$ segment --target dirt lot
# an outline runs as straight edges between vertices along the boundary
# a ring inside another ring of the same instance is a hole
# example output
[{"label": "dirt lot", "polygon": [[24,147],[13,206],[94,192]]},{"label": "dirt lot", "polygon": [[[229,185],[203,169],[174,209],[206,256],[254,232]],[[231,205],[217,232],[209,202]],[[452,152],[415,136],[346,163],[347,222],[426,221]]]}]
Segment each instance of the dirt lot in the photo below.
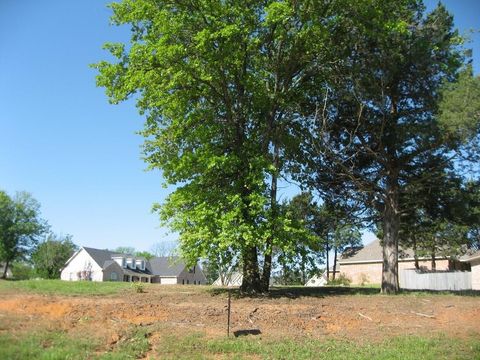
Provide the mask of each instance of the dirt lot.
[{"label": "dirt lot", "polygon": [[[231,315],[232,331],[258,329],[263,338],[299,337],[347,339],[357,341],[380,341],[390,336],[413,334],[427,336],[443,333],[450,337],[465,338],[480,335],[480,296],[438,295],[434,294],[387,296],[375,295],[377,290],[352,295],[341,291],[320,291],[309,293],[285,289],[271,293],[270,297],[244,298],[232,297],[232,311]],[[104,339],[106,345],[118,343],[127,328],[134,326],[156,328],[149,336],[150,345],[153,349],[165,333],[172,335],[194,331],[201,331],[208,337],[221,337],[226,335],[227,313],[227,294],[221,291],[215,294],[200,287],[184,286],[157,286],[148,286],[143,294],[127,291],[120,295],[98,296],[57,296],[21,293],[2,293],[0,304],[0,324],[4,322],[4,326],[0,326],[0,332],[19,330],[38,326],[54,330],[63,330],[73,335],[88,332]],[[14,318],[10,324],[5,324],[6,320]]]}]

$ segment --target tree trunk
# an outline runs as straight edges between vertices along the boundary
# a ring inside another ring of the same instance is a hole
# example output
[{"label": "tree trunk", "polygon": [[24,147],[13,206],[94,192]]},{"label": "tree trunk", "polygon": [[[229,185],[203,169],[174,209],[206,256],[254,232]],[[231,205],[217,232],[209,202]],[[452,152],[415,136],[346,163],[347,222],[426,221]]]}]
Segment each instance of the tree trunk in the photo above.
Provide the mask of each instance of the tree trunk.
[{"label": "tree trunk", "polygon": [[330,250],[328,245],[328,241],[327,239],[326,250],[326,268],[327,282],[330,281],[330,277],[329,264],[329,250]]},{"label": "tree trunk", "polygon": [[274,154],[273,158],[274,172],[272,176],[270,194],[271,218],[271,234],[266,241],[266,245],[264,257],[264,263],[261,281],[262,292],[268,292],[269,288],[270,278],[271,274],[272,258],[273,247],[272,246],[274,236],[276,236],[276,222],[278,214],[277,207],[277,188],[278,178],[277,174],[279,163],[279,151],[278,147],[274,144]]},{"label": "tree trunk", "polygon": [[262,291],[259,273],[258,268],[258,264],[257,249],[255,246],[251,246],[244,249],[242,253],[243,263],[243,275],[242,284],[240,290],[245,293],[258,293]]},{"label": "tree trunk", "polygon": [[419,265],[417,251],[417,243],[416,238],[413,238],[413,243],[414,259],[415,269],[418,270],[419,270]]},{"label": "tree trunk", "polygon": [[8,268],[10,264],[10,262],[8,259],[5,264],[4,272],[3,273],[1,277],[2,279],[6,279],[7,275]]},{"label": "tree trunk", "polygon": [[335,246],[334,249],[334,257],[333,272],[332,277],[334,281],[336,277],[336,273],[337,257],[337,246]]},{"label": "tree trunk", "polygon": [[398,278],[398,240],[400,219],[398,208],[398,183],[396,177],[389,177],[385,197],[385,202],[383,212],[383,231],[384,235],[383,242],[383,256],[382,277],[381,292],[387,294],[393,294],[397,293],[399,289]]},{"label": "tree trunk", "polygon": [[436,271],[436,261],[435,256],[436,258],[435,251],[435,247],[432,247],[431,258],[431,265],[432,271]]}]

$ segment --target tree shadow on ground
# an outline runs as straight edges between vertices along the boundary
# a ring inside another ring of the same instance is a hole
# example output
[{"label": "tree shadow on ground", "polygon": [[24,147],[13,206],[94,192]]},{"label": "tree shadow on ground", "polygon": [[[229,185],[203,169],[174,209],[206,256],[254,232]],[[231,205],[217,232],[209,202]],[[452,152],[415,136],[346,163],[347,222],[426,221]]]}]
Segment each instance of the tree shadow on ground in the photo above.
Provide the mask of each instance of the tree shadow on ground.
[{"label": "tree shadow on ground", "polygon": [[[302,297],[312,297],[321,298],[335,296],[368,295],[380,295],[380,288],[374,287],[336,287],[332,286],[320,287],[303,287],[299,286],[281,287],[276,286],[270,288],[270,292],[263,294],[249,294],[243,293],[237,288],[216,287],[209,290],[209,293],[213,295],[219,295],[231,293],[232,297],[237,298],[265,298],[270,299],[287,298],[294,299]],[[480,296],[480,291],[476,290],[452,291],[415,290],[401,290],[398,295],[448,295],[474,297]]]},{"label": "tree shadow on ground", "polygon": [[335,287],[331,286],[325,287],[300,287],[302,286],[294,287],[295,286],[284,287],[274,286],[276,287],[271,287],[269,292],[264,294],[249,294],[243,293],[237,288],[212,288],[209,292],[213,295],[219,295],[231,292],[232,296],[236,298],[250,297],[253,298],[268,298],[272,299],[283,298],[287,298],[294,299],[302,297],[313,297],[322,298],[330,296],[353,295],[372,295],[379,294],[380,290],[379,288],[364,287]]}]

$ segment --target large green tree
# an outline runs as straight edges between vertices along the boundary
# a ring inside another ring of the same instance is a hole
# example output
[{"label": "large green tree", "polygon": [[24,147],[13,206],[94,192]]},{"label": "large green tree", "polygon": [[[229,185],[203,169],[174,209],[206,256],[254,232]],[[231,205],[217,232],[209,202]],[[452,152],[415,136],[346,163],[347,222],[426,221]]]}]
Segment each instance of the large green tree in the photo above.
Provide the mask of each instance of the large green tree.
[{"label": "large green tree", "polygon": [[19,260],[25,260],[31,253],[42,236],[48,229],[48,225],[40,216],[40,205],[29,193],[23,192],[17,192],[13,198],[3,191],[0,191],[0,261],[6,262],[5,271],[0,277],[5,278],[7,268],[14,261]]},{"label": "large green tree", "polygon": [[389,2],[363,1],[344,9],[341,28],[349,29],[343,58],[339,59],[335,75],[317,94],[317,104],[311,111],[311,127],[314,131],[307,151],[310,165],[307,170],[313,188],[364,204],[365,218],[379,223],[383,239],[382,293],[395,293],[398,289],[398,248],[401,216],[404,211],[399,200],[407,185],[421,182],[432,173],[435,167],[443,167],[456,148],[439,126],[438,117],[438,105],[443,84],[453,81],[463,63],[463,56],[459,48],[461,40],[453,27],[453,18],[441,4],[430,14],[424,14],[424,7],[421,1],[401,1]]},{"label": "large green tree", "polygon": [[72,235],[60,236],[50,233],[44,242],[40,243],[36,249],[32,254],[31,259],[33,263],[36,275],[46,279],[58,279],[60,276],[60,271],[67,261],[78,248],[72,241]]},{"label": "large green tree", "polygon": [[105,45],[117,61],[98,63],[97,84],[106,88],[111,102],[118,103],[136,94],[138,108],[147,118],[144,130],[146,160],[152,168],[160,168],[166,184],[176,186],[165,203],[156,207],[164,221],[179,234],[182,255],[193,262],[198,257],[211,258],[210,254],[234,252],[241,260],[243,275],[242,291],[267,291],[271,271],[273,247],[279,246],[277,233],[285,225],[278,210],[277,181],[284,173],[284,164],[288,155],[299,145],[295,135],[298,126],[299,106],[306,101],[305,87],[312,85],[313,79],[321,75],[320,70],[330,49],[319,45],[328,37],[328,22],[335,22],[334,11],[337,1],[230,1],[196,0],[187,2],[178,0],[125,0],[111,5],[113,10],[112,23],[119,25],[129,24],[132,30],[131,43]]}]

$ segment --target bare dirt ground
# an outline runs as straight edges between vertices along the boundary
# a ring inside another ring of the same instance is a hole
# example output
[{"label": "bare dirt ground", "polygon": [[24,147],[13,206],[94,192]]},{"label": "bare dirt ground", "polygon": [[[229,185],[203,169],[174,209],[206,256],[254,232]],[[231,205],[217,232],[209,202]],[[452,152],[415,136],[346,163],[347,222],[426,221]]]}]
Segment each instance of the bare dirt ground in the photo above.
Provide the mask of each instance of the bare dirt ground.
[{"label": "bare dirt ground", "polygon": [[[305,294],[289,293],[288,289],[272,293],[269,297],[241,298],[232,296],[231,317],[232,331],[259,329],[263,338],[306,337],[321,339],[336,338],[357,341],[381,341],[390,336],[405,335],[429,336],[443,333],[450,337],[465,338],[480,335],[480,296],[435,295],[437,294],[387,296],[375,295],[376,290],[362,295],[340,294],[336,291]],[[52,296],[23,293],[3,293],[0,302],[0,322],[15,318],[11,323],[0,327],[0,332],[39,326],[49,329],[66,331],[73,335],[87,331],[95,334],[111,345],[119,341],[126,330],[134,326],[155,328],[157,332],[149,334],[149,340],[153,348],[165,333],[172,335],[200,331],[208,337],[222,337],[226,335],[227,313],[227,293],[220,291],[215,294],[199,287],[185,286],[158,286],[147,286],[146,293],[138,294],[133,291],[111,296]]]}]

